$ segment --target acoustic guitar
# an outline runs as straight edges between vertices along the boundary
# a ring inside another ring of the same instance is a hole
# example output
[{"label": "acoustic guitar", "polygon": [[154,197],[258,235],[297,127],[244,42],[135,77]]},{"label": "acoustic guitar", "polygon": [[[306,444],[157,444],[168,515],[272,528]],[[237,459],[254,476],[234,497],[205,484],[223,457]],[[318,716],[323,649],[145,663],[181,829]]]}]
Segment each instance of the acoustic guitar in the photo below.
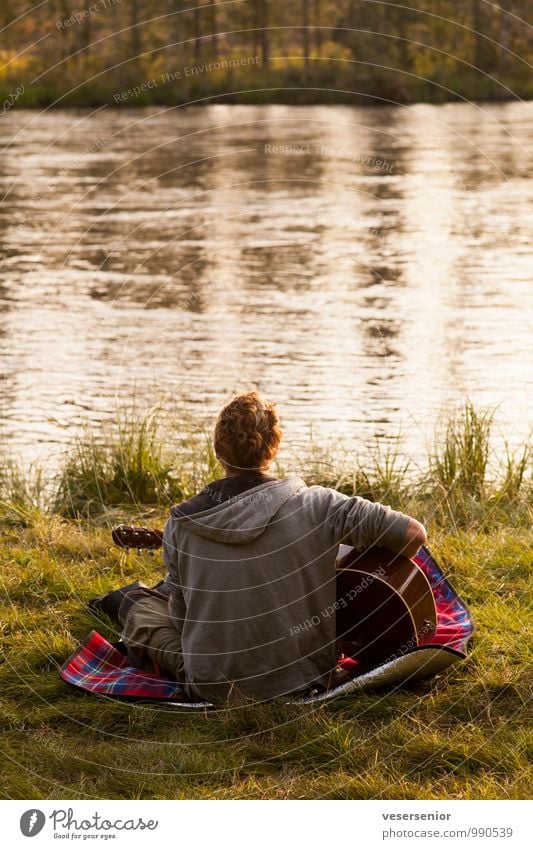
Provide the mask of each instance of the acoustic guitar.
[{"label": "acoustic guitar", "polygon": [[[335,606],[337,638],[343,655],[355,658],[364,666],[374,667],[417,646],[436,629],[436,611],[433,593],[426,575],[412,560],[384,548],[371,548],[361,553],[350,546],[341,544],[336,561],[336,601]],[[121,548],[153,551],[162,547],[163,531],[127,525],[120,525],[112,530],[113,541]]]}]

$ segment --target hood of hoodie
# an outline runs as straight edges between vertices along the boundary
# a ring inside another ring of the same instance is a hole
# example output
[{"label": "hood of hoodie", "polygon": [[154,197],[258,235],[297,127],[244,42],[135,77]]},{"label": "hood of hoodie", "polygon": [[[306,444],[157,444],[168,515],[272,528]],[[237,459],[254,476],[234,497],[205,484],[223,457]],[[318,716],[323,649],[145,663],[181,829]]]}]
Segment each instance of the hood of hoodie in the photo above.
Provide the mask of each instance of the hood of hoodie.
[{"label": "hood of hoodie", "polygon": [[180,514],[179,506],[172,508],[171,515],[180,527],[195,535],[219,542],[233,544],[242,544],[250,542],[259,537],[290,497],[307,486],[299,477],[290,477],[283,480],[274,480],[246,490],[216,506],[200,512],[187,515]]}]

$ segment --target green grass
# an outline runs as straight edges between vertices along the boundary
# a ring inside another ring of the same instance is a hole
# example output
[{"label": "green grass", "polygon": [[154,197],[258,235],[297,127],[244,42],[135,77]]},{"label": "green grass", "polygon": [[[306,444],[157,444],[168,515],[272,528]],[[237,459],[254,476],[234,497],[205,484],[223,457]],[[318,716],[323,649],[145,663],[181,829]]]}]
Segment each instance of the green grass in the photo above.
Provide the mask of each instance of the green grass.
[{"label": "green grass", "polygon": [[531,540],[527,530],[498,528],[489,533],[432,534],[432,548],[472,608],[478,632],[469,659],[435,679],[395,691],[361,694],[316,708],[272,704],[193,714],[154,704],[132,704],[89,696],[68,687],[58,677],[58,666],[93,626],[110,639],[117,639],[116,629],[107,621],[95,622],[83,606],[94,594],[139,576],[150,583],[162,573],[158,561],[131,554],[126,558],[110,546],[107,530],[50,517],[24,529],[6,528],[2,541],[4,594],[0,715],[4,769],[0,781],[1,798],[525,798],[531,779],[527,759],[531,738],[525,723],[529,690],[527,677],[532,660],[525,637]]},{"label": "green grass", "polygon": [[58,477],[55,493],[49,502],[52,512],[72,517],[105,513],[119,505],[137,506],[171,504],[191,496],[210,480],[221,476],[222,472],[206,433],[199,433],[189,422],[169,422],[167,414],[159,408],[154,408],[141,415],[133,408],[120,413],[116,423],[98,439],[88,425],[67,453]]},{"label": "green grass", "polygon": [[[469,658],[433,679],[396,690],[360,694],[319,706],[260,705],[193,713],[151,703],[136,704],[89,696],[66,685],[57,675],[60,664],[93,627],[113,641],[118,631],[108,620],[95,620],[84,607],[88,598],[139,577],[150,584],[164,574],[160,559],[123,553],[112,546],[108,529],[126,514],[155,525],[163,522],[172,489],[157,489],[154,482],[176,481],[176,492],[188,493],[217,471],[213,456],[205,453],[205,436],[193,437],[185,431],[172,444],[181,468],[156,447],[154,419],[142,429],[138,423],[122,431],[121,444],[129,446],[117,468],[117,443],[94,449],[96,481],[104,468],[105,487],[119,480],[115,505],[106,505],[93,487],[90,462],[69,466],[71,492],[76,483],[78,517],[69,508],[58,514],[61,502],[53,492],[47,509],[38,485],[25,485],[21,472],[4,474],[1,516],[2,652],[0,656],[1,798],[72,799],[81,798],[301,798],[356,799],[527,798],[532,782],[530,705],[532,656],[526,633],[531,622],[531,484],[520,452],[491,477],[485,455],[475,440],[490,440],[489,418],[463,410],[444,433],[471,470],[457,468],[447,487],[437,467],[421,478],[416,487],[405,484],[403,463],[394,450],[363,469],[344,467],[317,450],[307,463],[299,458],[309,480],[385,496],[426,522],[432,550],[471,609],[477,630]],[[448,456],[447,475],[453,468],[449,444],[441,442],[438,457]],[[461,422],[475,437],[465,456]],[[139,495],[149,491],[154,502],[141,505]],[[88,508],[85,492],[100,506]]]},{"label": "green grass", "polygon": [[[91,107],[105,104],[122,109],[160,105],[171,106],[212,99],[217,102],[243,104],[281,104],[310,105],[317,104],[380,105],[384,103],[410,103],[421,102],[440,103],[457,100],[478,101],[503,101],[518,98],[525,100],[533,98],[533,86],[529,76],[507,73],[501,81],[512,91],[512,95],[497,81],[476,73],[429,73],[427,80],[412,74],[392,74],[374,67],[371,73],[360,73],[361,69],[352,63],[334,60],[320,60],[304,73],[300,62],[268,67],[250,66],[231,73],[220,71],[185,77],[174,83],[161,84],[159,80],[160,70],[147,68],[125,78],[109,69],[103,77],[87,79],[72,66],[67,73],[55,78],[49,73],[46,80],[31,85],[31,76],[23,69],[0,81],[0,102],[9,101],[21,82],[25,85],[24,92],[16,99],[14,108],[43,108],[59,102],[60,107]],[[117,102],[115,95],[152,78],[159,83],[135,96],[130,94]]]},{"label": "green grass", "polygon": [[[311,430],[305,454],[299,455],[283,447],[282,459],[275,464],[274,471],[281,476],[288,473],[300,474],[307,483],[331,486],[342,492],[385,502],[396,508],[416,510],[424,521],[434,520],[453,527],[490,526],[495,520],[527,525],[530,520],[529,505],[533,491],[531,477],[531,453],[528,446],[514,453],[508,447],[504,457],[494,463],[492,441],[492,411],[476,411],[468,400],[462,409],[442,419],[425,467],[416,471],[410,461],[404,457],[400,437],[370,445],[364,458],[354,457],[337,442],[334,449],[319,443]],[[221,476],[222,470],[214,454],[209,433],[197,429],[193,422],[156,407],[143,414],[132,408],[118,413],[117,422],[97,438],[88,426],[68,450],[56,480],[47,486],[48,499],[43,494],[43,472],[34,468],[27,480],[14,461],[7,462],[5,474],[0,476],[0,518],[31,516],[37,511],[75,518],[119,515],[124,512],[142,515],[147,506],[154,508],[166,506],[191,496],[213,479]]]}]

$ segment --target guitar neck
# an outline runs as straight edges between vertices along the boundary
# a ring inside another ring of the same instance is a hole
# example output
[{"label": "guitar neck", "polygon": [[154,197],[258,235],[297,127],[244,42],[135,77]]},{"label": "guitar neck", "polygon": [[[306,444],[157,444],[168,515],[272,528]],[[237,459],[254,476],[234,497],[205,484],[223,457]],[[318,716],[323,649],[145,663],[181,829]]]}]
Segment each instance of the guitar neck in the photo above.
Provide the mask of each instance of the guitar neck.
[{"label": "guitar neck", "polygon": [[112,538],[114,543],[118,546],[122,548],[128,549],[132,548],[140,551],[145,549],[150,550],[156,550],[162,548],[163,538],[163,531],[159,529],[150,529],[146,527],[124,525],[120,525],[112,530]]}]

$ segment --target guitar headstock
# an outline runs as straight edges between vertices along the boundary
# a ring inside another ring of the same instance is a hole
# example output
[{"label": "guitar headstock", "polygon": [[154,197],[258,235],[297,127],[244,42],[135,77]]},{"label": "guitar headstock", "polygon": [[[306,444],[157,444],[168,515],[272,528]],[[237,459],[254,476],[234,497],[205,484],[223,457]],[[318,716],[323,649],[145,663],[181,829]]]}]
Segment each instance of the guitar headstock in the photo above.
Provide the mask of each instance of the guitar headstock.
[{"label": "guitar headstock", "polygon": [[162,547],[163,533],[161,530],[138,526],[132,526],[123,524],[116,527],[112,530],[112,537],[113,541],[117,546],[127,549],[133,548],[141,551],[144,549],[151,551],[158,549]]}]

